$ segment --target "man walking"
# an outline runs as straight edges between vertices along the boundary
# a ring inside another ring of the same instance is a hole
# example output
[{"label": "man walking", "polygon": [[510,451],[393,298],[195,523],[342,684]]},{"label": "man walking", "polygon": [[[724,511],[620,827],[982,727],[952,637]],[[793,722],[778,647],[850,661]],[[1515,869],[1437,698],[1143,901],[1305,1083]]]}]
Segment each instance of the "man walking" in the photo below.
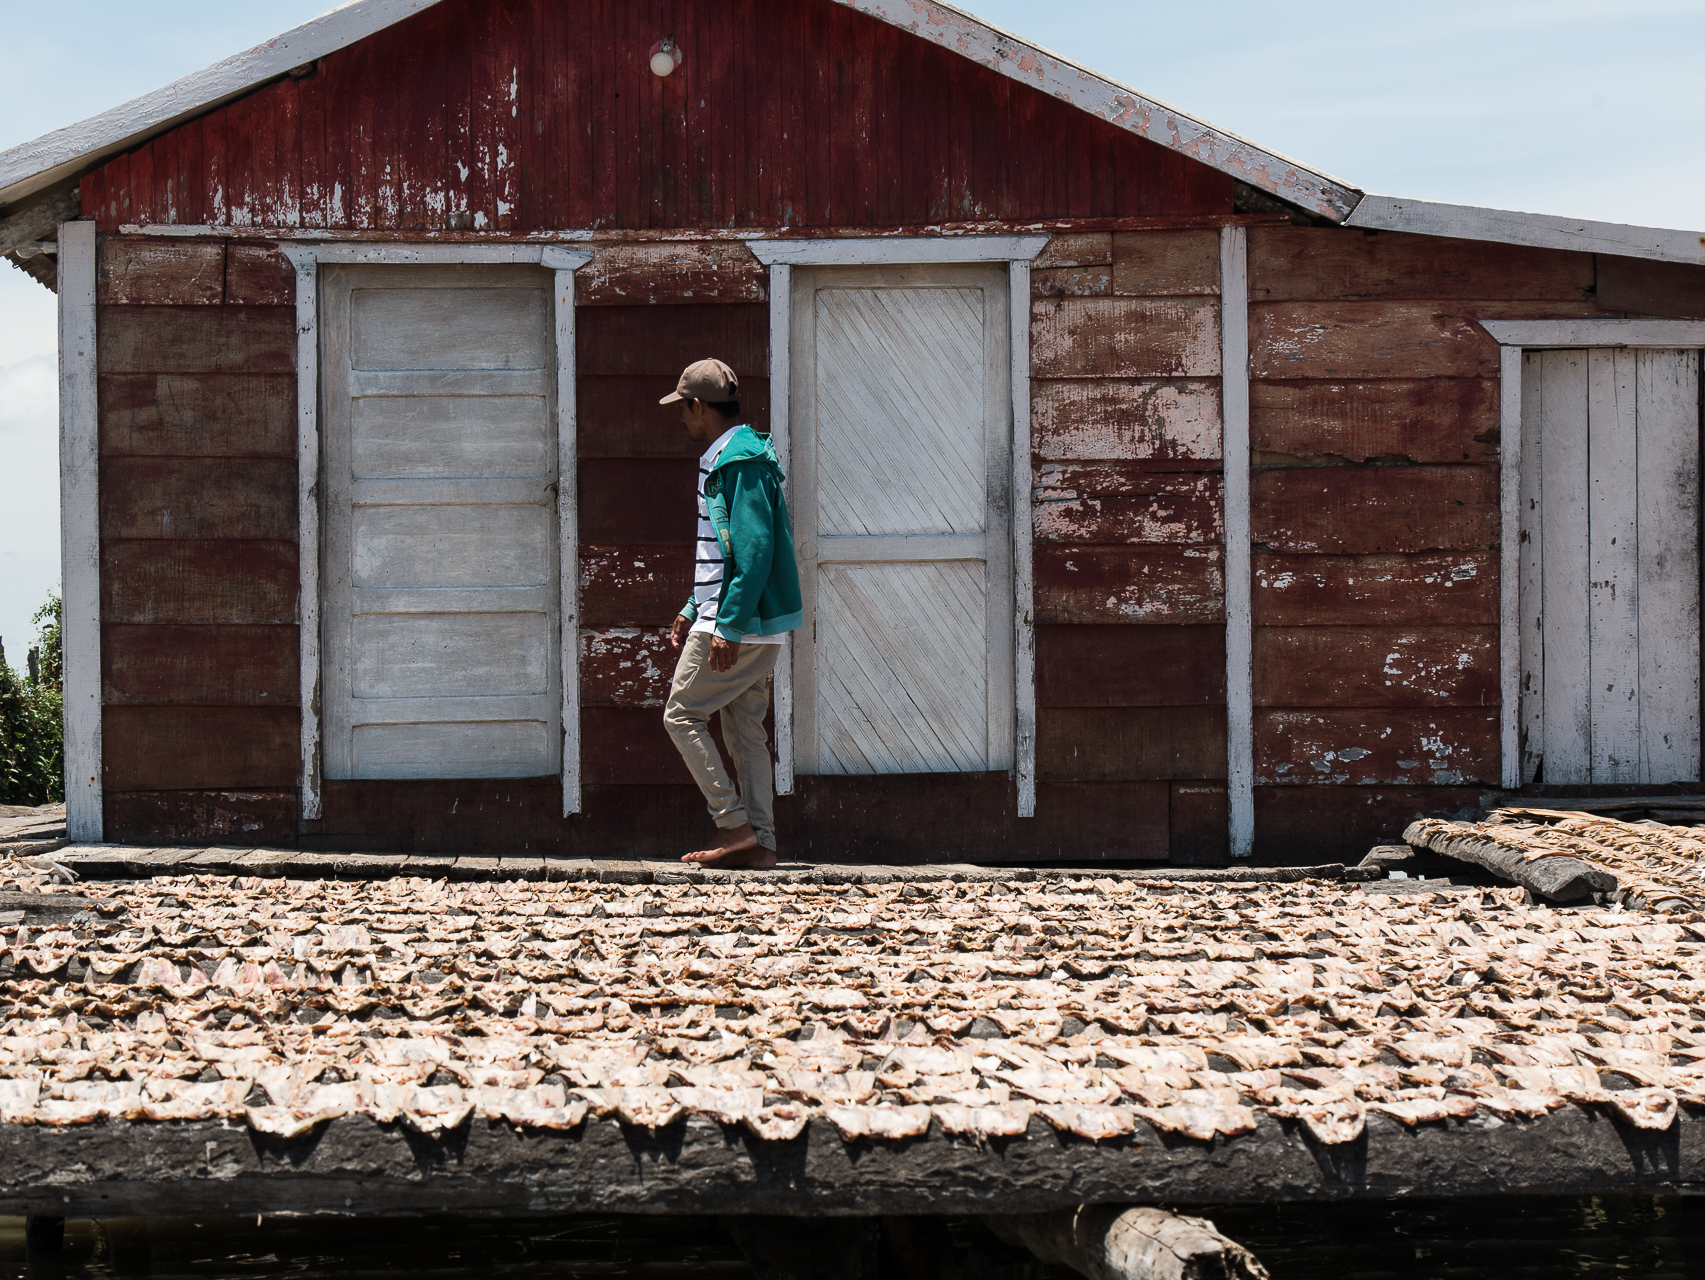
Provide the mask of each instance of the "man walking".
[{"label": "man walking", "polygon": [[[662,404],[681,403],[683,424],[694,441],[709,443],[699,465],[697,545],[693,593],[671,627],[671,643],[680,653],[664,715],[666,727],[706,799],[718,832],[715,846],[684,854],[683,861],[727,868],[762,868],[776,865],[773,771],[763,722],[769,699],[768,684],[785,633],[802,625],[802,605],[791,525],[781,486],[783,474],[771,441],[740,422],[738,382],[730,367],[715,359],[690,364]],[[724,740],[734,758],[739,786],[729,779],[707,722],[720,712]]]}]

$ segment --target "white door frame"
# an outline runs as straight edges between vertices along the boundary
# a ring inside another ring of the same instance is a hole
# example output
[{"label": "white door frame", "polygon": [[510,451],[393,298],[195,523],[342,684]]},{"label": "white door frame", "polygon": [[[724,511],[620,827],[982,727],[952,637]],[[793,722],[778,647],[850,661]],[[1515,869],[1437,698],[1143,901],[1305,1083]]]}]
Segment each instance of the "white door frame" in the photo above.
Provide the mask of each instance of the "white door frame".
[{"label": "white door frame", "polygon": [[[1035,708],[1030,435],[1030,262],[1048,242],[1048,235],[901,237],[759,240],[747,242],[754,255],[770,268],[770,435],[779,456],[789,459],[789,410],[791,379],[791,267],[800,266],[942,265],[960,263],[1004,263],[1008,266],[1011,362],[1013,583],[1014,587],[1014,761],[1018,817],[1035,816]],[[792,795],[796,778],[793,715],[793,637],[790,633],[775,671],[776,791]]]},{"label": "white door frame", "polygon": [[401,244],[309,242],[281,245],[296,270],[298,447],[299,476],[298,510],[301,725],[301,818],[322,817],[321,787],[320,500],[318,269],[321,264],[509,264],[541,266],[554,272],[554,310],[557,376],[557,429],[559,501],[560,657],[562,669],[562,787],[564,816],[581,811],[578,657],[578,535],[577,522],[574,295],[576,270],[592,259],[588,252],[538,245]]},{"label": "white door frame", "polygon": [[1520,788],[1519,703],[1521,668],[1520,576],[1521,572],[1520,515],[1522,447],[1522,358],[1524,351],[1567,348],[1705,348],[1705,322],[1655,319],[1571,319],[1549,320],[1488,319],[1478,322],[1500,345],[1500,616],[1499,620],[1501,784],[1507,791]]}]

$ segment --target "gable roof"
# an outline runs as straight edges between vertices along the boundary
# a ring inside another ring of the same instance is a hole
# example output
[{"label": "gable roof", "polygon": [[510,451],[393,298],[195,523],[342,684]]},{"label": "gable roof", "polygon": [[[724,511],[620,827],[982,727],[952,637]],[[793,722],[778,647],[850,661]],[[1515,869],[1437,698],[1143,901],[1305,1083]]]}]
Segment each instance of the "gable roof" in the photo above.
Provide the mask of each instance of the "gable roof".
[{"label": "gable roof", "polygon": [[[1181,153],[1317,215],[1339,221],[1353,209],[1362,193],[1345,183],[1214,126],[947,5],[904,0],[834,0],[1062,100],[1147,140]],[[210,111],[298,67],[350,45],[438,4],[441,0],[352,0],[344,5],[268,41],[119,106],[0,153],[0,205],[8,206],[79,174],[195,116]]]},{"label": "gable roof", "polygon": [[[1690,263],[1705,263],[1705,237],[1691,231],[1641,227],[1365,194],[1352,185],[1184,112],[939,0],[833,0],[1077,107],[1088,114],[1215,169],[1318,217],[1352,226]],[[284,75],[437,5],[441,0],[353,0],[270,40],[112,109],[0,153],[0,212],[15,215],[18,204],[86,173],[106,160]]]}]

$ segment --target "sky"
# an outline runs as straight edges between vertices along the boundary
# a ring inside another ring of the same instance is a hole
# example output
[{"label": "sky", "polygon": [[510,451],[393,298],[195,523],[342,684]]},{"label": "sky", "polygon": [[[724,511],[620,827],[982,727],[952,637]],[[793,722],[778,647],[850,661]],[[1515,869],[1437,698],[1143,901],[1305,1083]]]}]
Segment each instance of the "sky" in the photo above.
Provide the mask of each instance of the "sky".
[{"label": "sky", "polygon": [[[1437,0],[1422,6],[1345,0],[1200,0],[1162,5],[1121,0],[972,0],[963,8],[1208,121],[1376,193],[1665,227],[1705,230],[1705,79],[1698,62],[1705,45],[1705,0]],[[82,0],[75,22],[45,21],[39,5],[0,1],[0,150],[104,110],[316,16],[327,1]],[[54,298],[14,268],[0,264],[0,638],[12,663],[21,667],[34,609],[58,581]]]}]

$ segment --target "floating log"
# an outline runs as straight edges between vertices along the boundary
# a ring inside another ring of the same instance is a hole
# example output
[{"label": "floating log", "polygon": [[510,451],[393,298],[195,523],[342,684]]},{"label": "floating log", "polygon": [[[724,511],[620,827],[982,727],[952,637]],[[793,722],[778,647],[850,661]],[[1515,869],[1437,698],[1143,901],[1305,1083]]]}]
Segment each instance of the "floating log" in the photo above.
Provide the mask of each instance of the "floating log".
[{"label": "floating log", "polygon": [[1616,876],[1582,859],[1564,856],[1545,856],[1530,860],[1519,836],[1425,817],[1410,824],[1403,833],[1404,842],[1417,849],[1424,849],[1483,867],[1529,890],[1537,897],[1560,905],[1581,902],[1616,892],[1618,885]]},{"label": "floating log", "polygon": [[1219,1232],[1212,1222],[1145,1206],[1094,1205],[1052,1212],[988,1220],[995,1233],[1011,1243],[1023,1243],[1040,1261],[1070,1267],[1091,1280],[1264,1280],[1269,1273],[1251,1253]]}]

